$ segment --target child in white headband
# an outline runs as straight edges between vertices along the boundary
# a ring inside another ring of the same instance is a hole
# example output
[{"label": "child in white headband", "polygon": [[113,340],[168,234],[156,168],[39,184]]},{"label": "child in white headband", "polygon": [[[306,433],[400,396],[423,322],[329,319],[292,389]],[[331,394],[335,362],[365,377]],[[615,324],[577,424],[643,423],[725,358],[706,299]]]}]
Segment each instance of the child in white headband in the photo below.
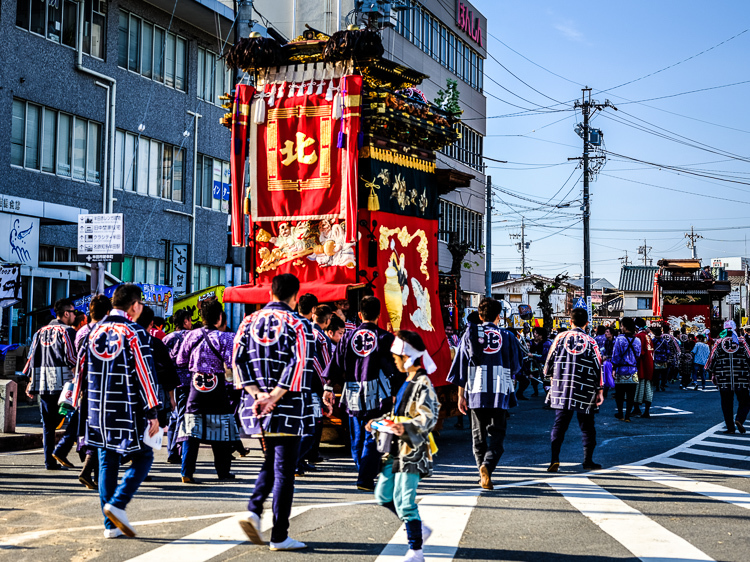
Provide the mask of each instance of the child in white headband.
[{"label": "child in white headband", "polygon": [[409,550],[403,561],[422,562],[424,558],[422,545],[432,531],[422,523],[416,502],[417,487],[422,477],[432,476],[432,455],[437,451],[430,432],[437,423],[440,404],[428,375],[436,371],[437,367],[426,350],[425,344],[417,333],[409,331],[398,331],[391,349],[398,370],[406,374],[406,380],[398,391],[393,411],[385,416],[368,422],[366,429],[377,432],[378,450],[384,454],[382,468],[375,491],[376,499],[379,504],[390,509],[405,523],[409,545]]}]

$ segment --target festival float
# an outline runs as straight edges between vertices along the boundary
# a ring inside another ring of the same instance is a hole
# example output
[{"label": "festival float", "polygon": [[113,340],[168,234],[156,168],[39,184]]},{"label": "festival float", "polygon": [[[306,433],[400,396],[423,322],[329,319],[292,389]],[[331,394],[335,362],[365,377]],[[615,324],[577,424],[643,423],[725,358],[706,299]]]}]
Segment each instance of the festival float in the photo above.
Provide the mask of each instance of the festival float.
[{"label": "festival float", "polygon": [[293,273],[301,280],[301,293],[314,293],[322,303],[348,299],[354,311],[362,296],[372,293],[382,301],[381,328],[393,331],[401,329],[418,331],[439,368],[432,378],[446,405],[456,401],[445,380],[451,361],[439,296],[438,247],[438,196],[469,182],[452,171],[436,169],[436,151],[457,140],[457,114],[439,108],[416,89],[427,76],[384,58],[380,36],[371,30],[348,30],[282,45],[272,38],[257,37],[243,38],[227,53],[227,64],[246,73],[225,105],[230,110],[221,121],[232,130],[231,184],[232,245],[247,247],[248,285],[225,288],[224,302],[263,305],[269,300],[271,280],[280,273]]}]

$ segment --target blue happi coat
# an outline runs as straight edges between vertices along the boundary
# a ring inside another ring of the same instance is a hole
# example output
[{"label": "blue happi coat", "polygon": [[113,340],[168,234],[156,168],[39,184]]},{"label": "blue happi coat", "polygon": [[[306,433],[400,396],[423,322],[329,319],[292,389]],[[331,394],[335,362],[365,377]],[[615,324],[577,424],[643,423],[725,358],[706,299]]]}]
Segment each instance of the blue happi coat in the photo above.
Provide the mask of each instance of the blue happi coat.
[{"label": "blue happi coat", "polygon": [[551,379],[551,388],[545,401],[554,409],[560,409],[582,411],[588,414],[598,411],[596,400],[597,391],[602,388],[601,365],[602,361],[598,344],[580,328],[575,328],[558,335],[552,344],[545,365],[545,376]]},{"label": "blue happi coat", "polygon": [[[276,404],[264,429],[267,433],[299,436],[312,434],[314,429],[313,409],[310,391],[314,357],[314,340],[309,323],[302,322],[284,302],[270,302],[262,309],[246,317],[236,332],[233,352],[236,388],[240,389],[255,384],[261,391],[270,393],[277,386],[287,391]],[[260,423],[252,411],[254,401],[251,395],[244,393],[240,410],[240,416],[244,429],[250,433],[256,433]]]},{"label": "blue happi coat", "polygon": [[447,379],[452,384],[465,388],[465,395],[470,409],[483,408],[498,408],[507,409],[517,405],[514,389],[513,378],[522,371],[523,356],[520,344],[512,333],[499,327],[493,323],[487,322],[480,325],[470,324],[461,339]]},{"label": "blue happi coat", "polygon": [[391,407],[392,388],[399,388],[402,378],[394,386],[395,365],[391,351],[395,336],[370,322],[364,322],[354,330],[346,332],[336,348],[331,361],[323,373],[323,381],[328,385],[342,384],[341,404],[351,416],[366,419],[381,415]]},{"label": "blue happi coat", "polygon": [[86,387],[86,400],[82,414],[86,417],[85,440],[87,445],[116,451],[122,454],[131,453],[142,449],[142,440],[147,424],[146,420],[156,418],[156,409],[159,405],[154,365],[146,331],[139,325],[114,311],[93,328],[79,352],[78,359],[75,394],[77,400],[81,395],[82,385]]}]

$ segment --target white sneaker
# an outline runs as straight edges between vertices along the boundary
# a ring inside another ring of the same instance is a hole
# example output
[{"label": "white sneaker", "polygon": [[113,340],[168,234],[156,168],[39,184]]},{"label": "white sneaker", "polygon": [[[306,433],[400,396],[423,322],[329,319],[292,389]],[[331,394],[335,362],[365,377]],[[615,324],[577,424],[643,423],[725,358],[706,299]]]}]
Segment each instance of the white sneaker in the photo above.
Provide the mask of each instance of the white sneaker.
[{"label": "white sneaker", "polygon": [[117,538],[123,536],[123,532],[118,528],[114,528],[116,529],[105,529],[104,532],[104,538],[107,539],[112,539]]},{"label": "white sneaker", "polygon": [[298,550],[307,548],[306,544],[299,541],[295,540],[288,536],[287,539],[280,543],[270,542],[270,551],[285,551]]},{"label": "white sneaker", "polygon": [[416,550],[412,550],[410,549],[402,560],[402,562],[424,562],[425,558],[422,549]]},{"label": "white sneaker", "polygon": [[136,533],[129,521],[125,510],[118,508],[109,504],[105,504],[103,510],[105,514],[123,534],[131,538],[136,536]]},{"label": "white sneaker", "polygon": [[261,535],[261,525],[260,518],[255,512],[248,512],[248,514],[243,518],[238,521],[242,529],[253,544],[261,545],[265,544]]},{"label": "white sneaker", "polygon": [[432,533],[432,529],[429,527],[423,522],[422,523],[422,541],[425,542],[428,540]]}]

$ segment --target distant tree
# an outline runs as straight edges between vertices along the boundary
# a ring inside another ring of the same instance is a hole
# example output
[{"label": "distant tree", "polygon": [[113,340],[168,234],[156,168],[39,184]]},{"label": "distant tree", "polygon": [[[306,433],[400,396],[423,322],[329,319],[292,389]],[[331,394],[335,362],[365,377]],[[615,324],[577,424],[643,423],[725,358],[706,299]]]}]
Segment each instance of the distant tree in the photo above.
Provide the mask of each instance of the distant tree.
[{"label": "distant tree", "polygon": [[532,281],[533,286],[540,291],[540,301],[538,305],[542,312],[543,318],[543,325],[547,330],[551,330],[553,323],[553,307],[550,301],[551,294],[561,286],[569,277],[567,273],[562,273],[555,276],[554,280],[550,282],[540,279]]}]

